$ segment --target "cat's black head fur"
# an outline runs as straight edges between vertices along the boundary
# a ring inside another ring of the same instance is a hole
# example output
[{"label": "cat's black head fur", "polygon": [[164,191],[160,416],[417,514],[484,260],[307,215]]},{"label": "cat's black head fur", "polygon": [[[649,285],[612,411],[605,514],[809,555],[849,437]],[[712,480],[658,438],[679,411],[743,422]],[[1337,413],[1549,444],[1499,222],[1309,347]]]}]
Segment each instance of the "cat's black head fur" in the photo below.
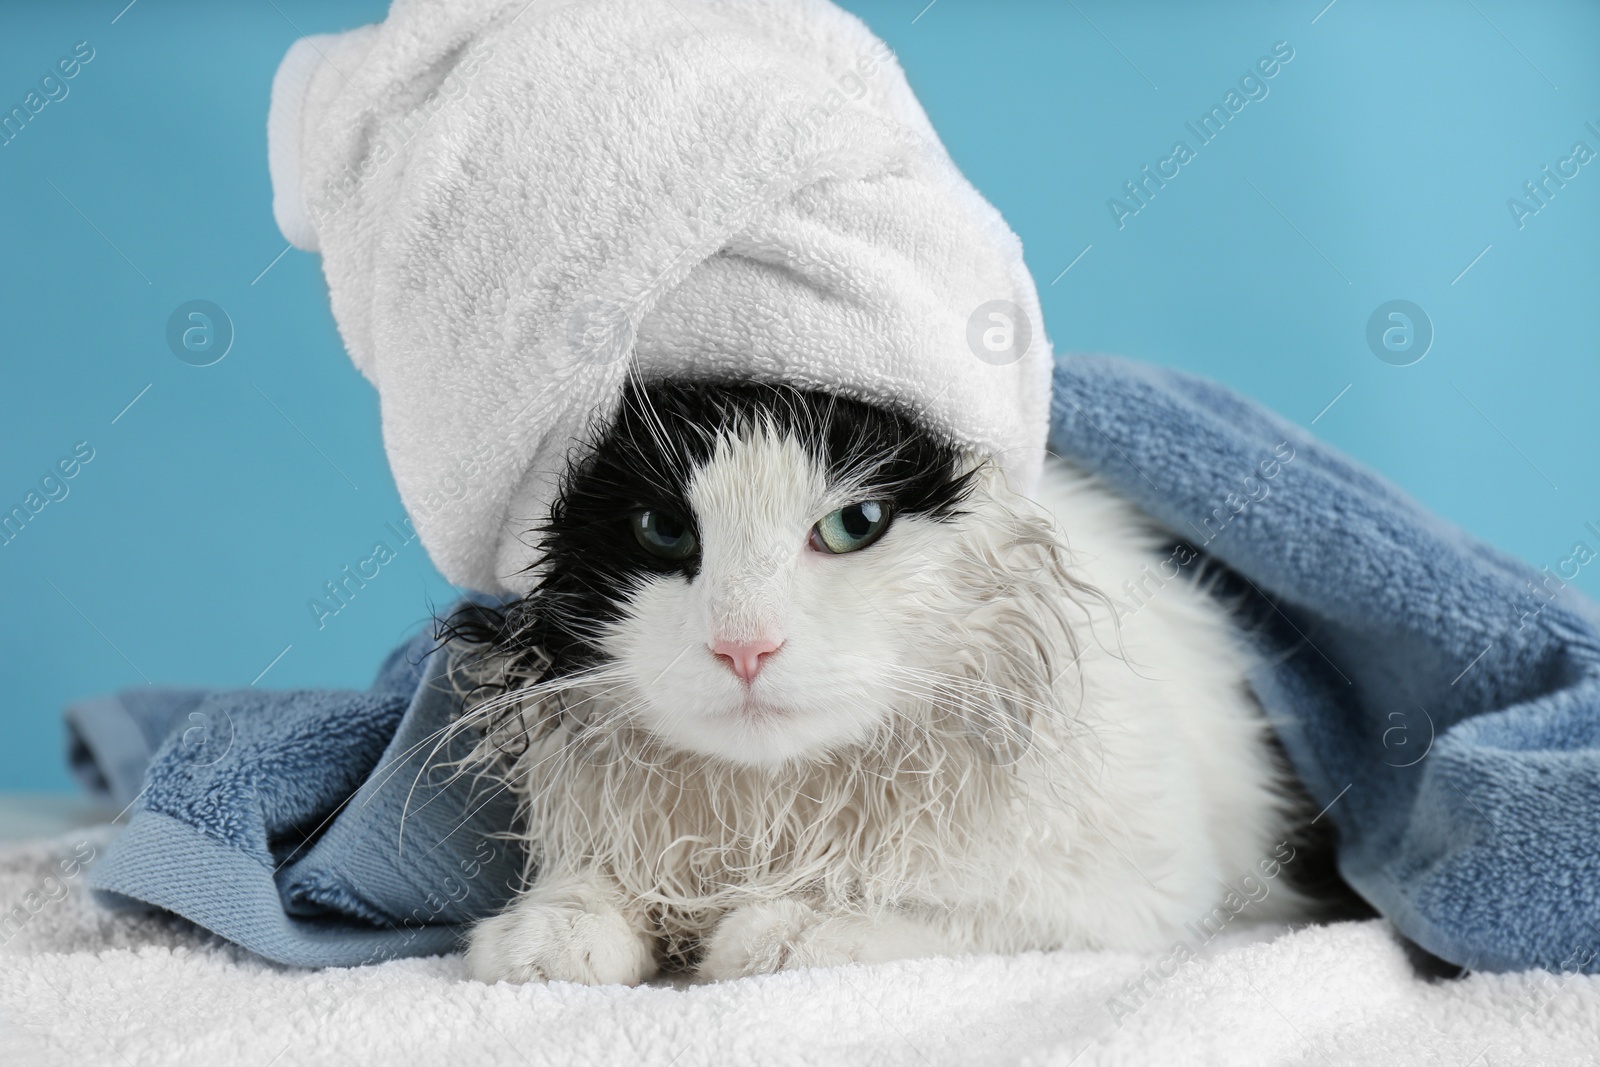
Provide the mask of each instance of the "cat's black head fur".
[{"label": "cat's black head fur", "polygon": [[874,496],[892,501],[893,511],[945,520],[958,513],[971,477],[958,467],[959,451],[906,415],[855,400],[781,385],[671,382],[645,385],[629,381],[615,418],[575,454],[549,516],[531,526],[539,559],[535,588],[526,596],[498,610],[475,608],[452,617],[440,631],[528,662],[544,661],[543,677],[553,677],[592,665],[599,659],[594,640],[601,626],[617,619],[630,591],[649,574],[677,574],[692,582],[699,571],[698,553],[676,562],[642,551],[629,527],[629,517],[643,508],[665,511],[694,526],[686,495],[695,471],[711,457],[719,438],[764,423],[799,442],[834,481],[849,479],[869,487]]}]

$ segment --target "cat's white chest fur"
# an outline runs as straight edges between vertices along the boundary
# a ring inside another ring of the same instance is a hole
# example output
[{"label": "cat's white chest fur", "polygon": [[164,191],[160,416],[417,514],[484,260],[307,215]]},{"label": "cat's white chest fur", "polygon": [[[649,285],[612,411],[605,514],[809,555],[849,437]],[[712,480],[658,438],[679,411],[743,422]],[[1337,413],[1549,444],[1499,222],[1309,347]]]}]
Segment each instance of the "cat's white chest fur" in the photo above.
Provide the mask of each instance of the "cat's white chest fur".
[{"label": "cat's white chest fur", "polygon": [[[604,638],[610,664],[562,690],[569,712],[550,719],[514,767],[541,873],[508,910],[474,929],[468,967],[480,979],[640,982],[666,959],[698,958],[700,974],[714,979],[802,965],[1042,948],[1163,949],[1187,923],[1199,922],[1284,839],[1288,820],[1263,721],[1245,682],[1251,660],[1222,606],[1176,571],[1158,533],[1128,504],[1055,460],[1031,503],[1011,495],[992,474],[979,477],[962,516],[941,522],[907,520],[858,558],[786,559],[782,531],[828,505],[828,486],[807,481],[805,460],[758,436],[700,468],[689,488],[706,560],[693,579],[644,582]],[[705,649],[705,626],[780,627],[783,644],[754,682],[738,690]],[[1297,901],[1286,886],[1255,912],[1281,915]],[[752,477],[766,490],[751,502]]]}]

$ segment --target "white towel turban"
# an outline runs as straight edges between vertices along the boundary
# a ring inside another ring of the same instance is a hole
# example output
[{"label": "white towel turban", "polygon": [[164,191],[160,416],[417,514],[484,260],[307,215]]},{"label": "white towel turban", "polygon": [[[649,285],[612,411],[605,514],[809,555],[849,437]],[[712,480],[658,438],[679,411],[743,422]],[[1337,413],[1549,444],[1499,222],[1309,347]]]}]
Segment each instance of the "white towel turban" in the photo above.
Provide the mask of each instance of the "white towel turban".
[{"label": "white towel turban", "polygon": [[627,377],[782,382],[896,406],[954,442],[995,455],[1019,490],[1031,490],[1043,460],[1051,356],[1016,236],[952,165],[886,44],[825,0],[396,0],[385,22],[294,43],[274,80],[268,133],[276,219],[291,243],[321,253],[335,317],[353,361],[379,391],[386,448],[401,495],[435,563],[451,581],[486,592],[526,591],[535,557],[528,530],[542,521],[573,451],[614,408]]}]

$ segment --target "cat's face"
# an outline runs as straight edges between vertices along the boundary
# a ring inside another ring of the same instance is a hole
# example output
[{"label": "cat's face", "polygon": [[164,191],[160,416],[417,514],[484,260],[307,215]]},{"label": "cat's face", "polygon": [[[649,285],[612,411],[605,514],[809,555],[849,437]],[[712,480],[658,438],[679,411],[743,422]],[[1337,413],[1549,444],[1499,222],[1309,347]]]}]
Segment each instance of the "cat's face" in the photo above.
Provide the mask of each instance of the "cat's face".
[{"label": "cat's face", "polygon": [[869,737],[897,706],[925,698],[960,621],[932,618],[934,584],[960,549],[950,530],[959,523],[971,476],[957,451],[929,438],[910,420],[864,404],[781,387],[678,385],[630,389],[615,424],[571,474],[540,541],[544,558],[538,586],[526,601],[561,672],[590,668],[632,719],[671,747],[757,766],[809,758]]}]

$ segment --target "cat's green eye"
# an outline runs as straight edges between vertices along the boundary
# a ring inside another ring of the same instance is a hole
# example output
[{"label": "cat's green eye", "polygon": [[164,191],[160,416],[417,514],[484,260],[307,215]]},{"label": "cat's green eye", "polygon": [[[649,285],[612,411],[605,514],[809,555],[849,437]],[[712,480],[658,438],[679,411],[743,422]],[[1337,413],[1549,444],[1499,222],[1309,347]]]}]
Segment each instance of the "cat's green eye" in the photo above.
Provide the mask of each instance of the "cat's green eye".
[{"label": "cat's green eye", "polygon": [[886,502],[869,500],[844,507],[827,515],[814,526],[810,538],[812,546],[819,551],[834,554],[853,552],[869,546],[882,536],[889,524],[890,510]]},{"label": "cat's green eye", "polygon": [[636,512],[630,517],[630,524],[637,542],[652,555],[666,560],[679,561],[690,557],[697,548],[697,540],[688,523],[669,512],[646,509]]}]

